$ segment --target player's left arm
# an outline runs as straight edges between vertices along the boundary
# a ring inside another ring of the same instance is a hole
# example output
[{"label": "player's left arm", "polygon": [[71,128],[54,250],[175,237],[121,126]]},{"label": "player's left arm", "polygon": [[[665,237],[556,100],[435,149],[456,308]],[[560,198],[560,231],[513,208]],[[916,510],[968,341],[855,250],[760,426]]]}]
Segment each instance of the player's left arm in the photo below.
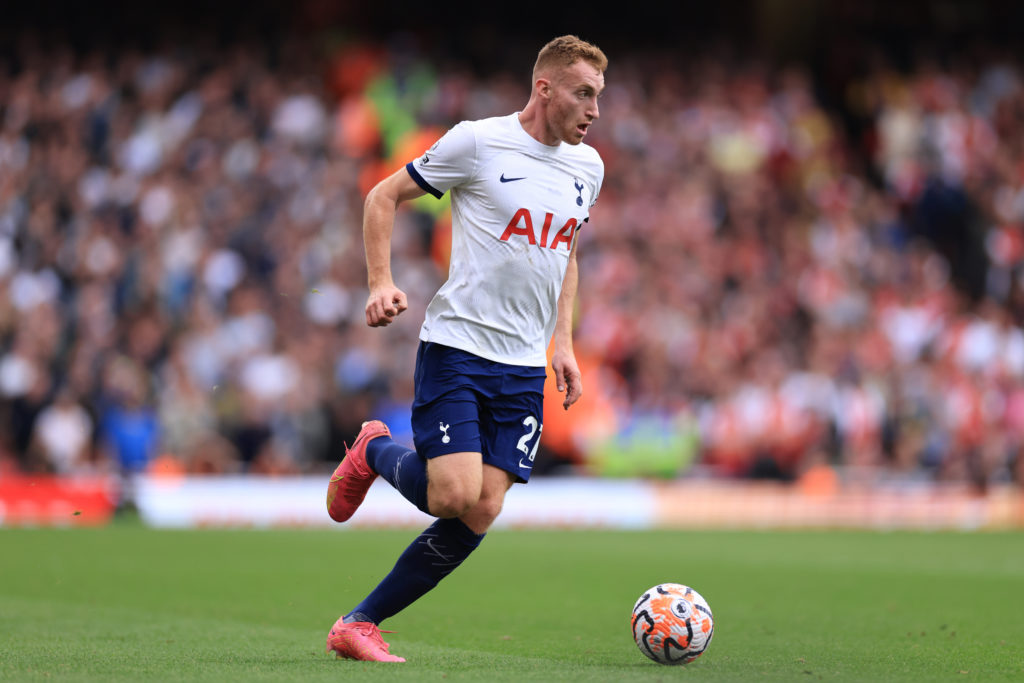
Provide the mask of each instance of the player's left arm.
[{"label": "player's left arm", "polygon": [[558,392],[565,392],[563,406],[566,410],[582,396],[581,374],[574,354],[572,338],[572,321],[578,284],[578,267],[576,255],[578,236],[572,247],[557,306],[557,314],[555,330],[553,335],[554,349],[551,364],[555,375]]}]

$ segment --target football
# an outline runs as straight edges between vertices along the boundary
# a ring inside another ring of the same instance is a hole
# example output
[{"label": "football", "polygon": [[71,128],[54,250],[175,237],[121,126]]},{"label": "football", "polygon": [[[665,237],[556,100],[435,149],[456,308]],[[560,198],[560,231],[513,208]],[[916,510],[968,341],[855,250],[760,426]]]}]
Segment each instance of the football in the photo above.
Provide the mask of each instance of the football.
[{"label": "football", "polygon": [[704,653],[711,641],[714,631],[712,611],[704,598],[692,588],[677,583],[661,583],[644,592],[634,605],[632,616],[632,628],[635,641],[641,652],[656,662],[668,665],[679,665],[691,662]]}]

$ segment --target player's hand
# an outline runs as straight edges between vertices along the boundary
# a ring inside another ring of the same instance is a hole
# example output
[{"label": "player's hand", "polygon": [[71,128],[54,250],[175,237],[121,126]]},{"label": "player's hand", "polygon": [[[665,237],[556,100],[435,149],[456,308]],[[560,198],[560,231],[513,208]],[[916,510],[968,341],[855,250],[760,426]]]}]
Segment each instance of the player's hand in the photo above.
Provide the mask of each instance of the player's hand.
[{"label": "player's hand", "polygon": [[408,308],[407,298],[405,293],[393,285],[389,285],[371,291],[367,301],[365,312],[367,324],[372,327],[381,327],[386,326],[393,322],[397,316]]},{"label": "player's hand", "polygon": [[565,392],[565,398],[563,402],[563,408],[567,410],[572,405],[579,400],[582,394],[582,381],[581,374],[573,354],[565,352],[557,351],[552,355],[552,368],[555,374],[556,386],[559,392]]}]

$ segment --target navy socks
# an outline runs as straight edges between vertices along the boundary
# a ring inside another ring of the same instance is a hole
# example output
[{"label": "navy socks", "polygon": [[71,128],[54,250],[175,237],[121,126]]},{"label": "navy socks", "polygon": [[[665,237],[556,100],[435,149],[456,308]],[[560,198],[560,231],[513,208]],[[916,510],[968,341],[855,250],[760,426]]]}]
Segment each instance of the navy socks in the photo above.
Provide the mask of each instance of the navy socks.
[{"label": "navy socks", "polygon": [[371,468],[387,481],[407,499],[423,512],[430,514],[427,501],[427,478],[426,461],[413,450],[397,444],[389,436],[382,436],[370,441],[366,448],[366,459]]},{"label": "navy socks", "polygon": [[[419,536],[401,555],[392,570],[371,593],[344,618],[345,622],[358,621],[370,621],[377,624],[401,611],[435,587],[439,581],[460,565],[484,538],[484,534],[476,534],[459,519],[438,519]],[[385,436],[374,439],[367,444],[366,456],[368,465],[418,508],[428,514],[426,461],[413,450],[395,443],[391,438]]]},{"label": "navy socks", "polygon": [[439,581],[450,573],[466,559],[478,546],[486,534],[476,534],[458,518],[437,520],[420,535],[401,555],[392,570],[370,594],[345,617],[345,621],[371,621],[377,624],[401,611],[435,587]]}]

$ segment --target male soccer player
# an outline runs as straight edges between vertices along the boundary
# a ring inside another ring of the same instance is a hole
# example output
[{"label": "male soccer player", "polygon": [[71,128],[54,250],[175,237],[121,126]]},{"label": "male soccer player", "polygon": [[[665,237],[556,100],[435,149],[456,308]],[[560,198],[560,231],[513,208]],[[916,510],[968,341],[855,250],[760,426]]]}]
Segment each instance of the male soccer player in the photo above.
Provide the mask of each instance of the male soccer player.
[{"label": "male soccer player", "polygon": [[374,480],[379,474],[421,510],[439,518],[405,550],[388,576],[359,604],[335,623],[327,638],[327,649],[340,657],[377,661],[405,661],[390,654],[377,626],[432,589],[479,545],[513,482],[528,482],[542,430],[542,409],[547,345],[554,338],[552,365],[565,410],[582,396],[581,378],[572,347],[571,320],[577,286],[576,237],[600,191],[605,167],[596,150],[582,143],[598,112],[607,60],[601,49],[574,36],[561,36],[541,48],[534,67],[532,95],[523,110],[511,115],[457,124],[420,157],[375,186],[366,198],[363,229],[370,292],[366,307],[367,325],[385,327],[407,308],[407,295],[395,285],[390,268],[390,240],[398,204],[429,192],[439,198],[450,190],[452,207],[452,247],[449,277],[428,305],[420,334],[412,412],[415,451],[395,443],[383,422],[367,421],[331,479],[327,495],[328,514],[339,523],[350,519]]}]

